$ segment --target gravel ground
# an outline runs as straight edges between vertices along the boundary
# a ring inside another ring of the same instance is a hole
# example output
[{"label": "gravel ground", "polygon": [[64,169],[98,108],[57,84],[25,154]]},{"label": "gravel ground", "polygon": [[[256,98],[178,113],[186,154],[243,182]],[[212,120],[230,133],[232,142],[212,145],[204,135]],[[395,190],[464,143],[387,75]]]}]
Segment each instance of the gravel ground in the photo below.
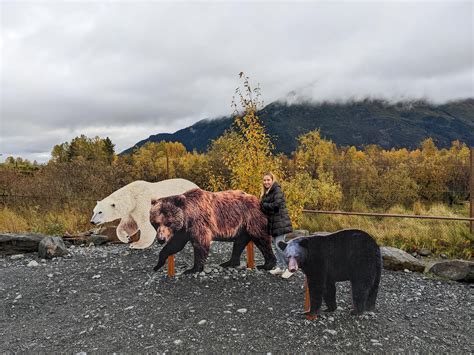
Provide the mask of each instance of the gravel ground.
[{"label": "gravel ground", "polygon": [[[339,283],[337,288],[338,310],[309,322],[302,316],[304,297],[304,275],[299,272],[287,281],[266,272],[243,269],[220,269],[217,264],[226,260],[230,253],[230,243],[213,243],[205,274],[166,278],[166,269],[153,275],[152,268],[156,263],[160,247],[156,245],[146,251],[129,250],[127,245],[99,247],[75,247],[68,257],[45,261],[33,255],[26,255],[22,258],[0,257],[0,352],[42,351],[47,352],[114,352],[191,351],[220,352],[225,351],[292,352],[316,351],[373,352],[473,352],[473,285],[438,280],[421,274],[383,271],[376,312],[357,316],[350,316],[350,292],[348,283]],[[176,258],[176,269],[183,270],[191,265],[192,251],[188,245]],[[27,266],[33,259],[39,266]]]}]

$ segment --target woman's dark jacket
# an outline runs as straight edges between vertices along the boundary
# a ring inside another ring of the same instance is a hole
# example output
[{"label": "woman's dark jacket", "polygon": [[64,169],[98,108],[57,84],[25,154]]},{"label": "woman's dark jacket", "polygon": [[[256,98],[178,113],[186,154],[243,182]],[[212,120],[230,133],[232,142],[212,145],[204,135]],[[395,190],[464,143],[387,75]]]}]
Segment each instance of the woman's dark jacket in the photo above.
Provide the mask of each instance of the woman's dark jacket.
[{"label": "woman's dark jacket", "polygon": [[274,237],[292,232],[293,231],[291,222],[287,208],[284,195],[279,184],[278,183],[274,183],[261,199],[260,205],[262,211],[268,216],[268,232]]}]

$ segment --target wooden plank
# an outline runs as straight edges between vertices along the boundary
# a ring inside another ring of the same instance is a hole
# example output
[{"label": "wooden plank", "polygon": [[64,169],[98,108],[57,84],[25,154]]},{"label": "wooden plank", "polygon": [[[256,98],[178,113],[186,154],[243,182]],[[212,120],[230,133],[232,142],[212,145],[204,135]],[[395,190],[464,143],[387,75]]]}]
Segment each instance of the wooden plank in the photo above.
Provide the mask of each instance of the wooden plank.
[{"label": "wooden plank", "polygon": [[254,244],[251,240],[247,245],[246,247],[247,253],[247,268],[251,268],[251,269],[255,268],[254,251]]},{"label": "wooden plank", "polygon": [[168,277],[174,277],[175,275],[175,270],[174,263],[175,265],[174,255],[170,255],[168,258],[168,264],[167,273]]}]

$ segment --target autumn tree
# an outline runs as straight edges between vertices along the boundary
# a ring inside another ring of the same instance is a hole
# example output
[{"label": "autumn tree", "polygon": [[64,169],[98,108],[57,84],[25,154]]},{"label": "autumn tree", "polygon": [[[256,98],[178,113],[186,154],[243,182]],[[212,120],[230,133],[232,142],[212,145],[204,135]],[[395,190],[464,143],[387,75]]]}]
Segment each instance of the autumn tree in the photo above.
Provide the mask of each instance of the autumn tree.
[{"label": "autumn tree", "polygon": [[85,134],[72,139],[71,142],[67,142],[60,144],[54,146],[51,153],[51,161],[57,163],[65,163],[80,159],[90,161],[98,161],[112,163],[115,155],[114,145],[108,137],[104,139],[97,136],[93,138],[88,138]]},{"label": "autumn tree", "polygon": [[262,176],[267,171],[273,171],[278,177],[280,170],[280,166],[279,162],[272,153],[274,147],[258,115],[258,111],[263,107],[263,102],[261,98],[260,88],[251,86],[249,79],[243,72],[239,74],[243,84],[235,90],[235,95],[232,100],[232,107],[235,115],[233,129],[236,134],[231,136],[233,140],[228,142],[237,147],[230,155],[225,158],[225,163],[231,172],[231,184],[233,189],[240,189],[258,196],[260,192]]}]

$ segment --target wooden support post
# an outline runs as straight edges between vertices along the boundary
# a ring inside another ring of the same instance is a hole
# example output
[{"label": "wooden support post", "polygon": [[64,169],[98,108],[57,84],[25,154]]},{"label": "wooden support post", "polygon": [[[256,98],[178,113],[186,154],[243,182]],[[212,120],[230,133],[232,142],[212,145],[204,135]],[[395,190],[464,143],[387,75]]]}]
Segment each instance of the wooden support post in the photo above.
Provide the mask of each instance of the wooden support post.
[{"label": "wooden support post", "polygon": [[251,269],[255,268],[254,253],[254,244],[251,240],[247,245],[246,247],[247,253],[247,268],[251,268]]},{"label": "wooden support post", "polygon": [[168,277],[173,277],[175,276],[174,261],[174,255],[170,255],[168,258],[168,264],[167,273]]},{"label": "wooden support post", "polygon": [[310,310],[310,303],[309,290],[308,285],[307,278],[305,278],[305,299],[304,308],[305,312],[309,312]]},{"label": "wooden support post", "polygon": [[[305,312],[309,312],[311,308],[310,300],[310,296],[307,278],[305,278],[305,299],[304,308]],[[315,315],[311,315],[307,314],[306,317],[307,320],[314,320],[318,317]]]},{"label": "wooden support post", "polygon": [[[470,218],[474,218],[474,147],[471,147],[470,150]],[[473,235],[474,233],[474,222],[470,220],[470,231]]]}]

